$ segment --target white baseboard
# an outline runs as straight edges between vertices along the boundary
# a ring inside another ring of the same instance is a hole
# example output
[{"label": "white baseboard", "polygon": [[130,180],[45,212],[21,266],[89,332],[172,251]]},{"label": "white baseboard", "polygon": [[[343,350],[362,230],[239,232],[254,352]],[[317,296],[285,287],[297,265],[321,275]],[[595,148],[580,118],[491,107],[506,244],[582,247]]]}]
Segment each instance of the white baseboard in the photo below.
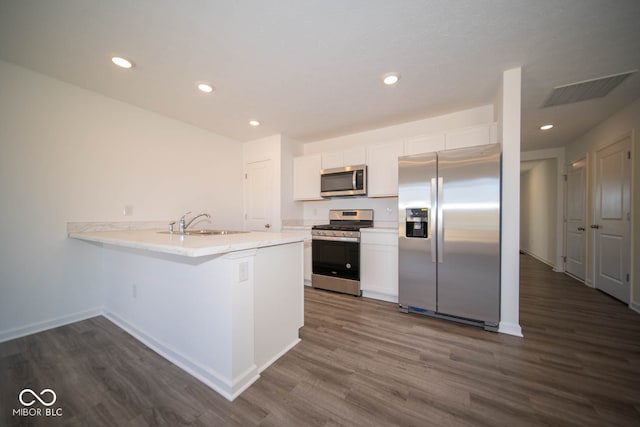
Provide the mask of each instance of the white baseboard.
[{"label": "white baseboard", "polygon": [[238,395],[256,381],[260,376],[255,365],[242,374],[239,378],[234,381],[198,362],[193,360],[179,351],[163,342],[156,339],[149,334],[137,328],[120,316],[112,312],[105,312],[104,316],[157,353],[214,390],[230,401],[234,400]]},{"label": "white baseboard", "polygon": [[1,331],[0,332],[0,343],[55,328],[101,315],[104,310],[100,307],[52,319],[34,323],[17,328]]},{"label": "white baseboard", "polygon": [[507,334],[520,337],[523,337],[522,330],[519,324],[508,323],[504,322],[500,322],[498,332],[501,333]]},{"label": "white baseboard", "polygon": [[553,271],[560,272],[562,271],[556,269],[555,263],[551,262],[553,261],[546,260],[533,253],[528,250],[524,249],[519,249],[523,252],[528,255],[545,264],[551,267],[552,267]]},{"label": "white baseboard", "polygon": [[260,367],[258,369],[258,373],[261,373],[263,371],[290,350],[298,344],[301,340],[300,338],[296,338],[296,339],[281,351]]},{"label": "white baseboard", "polygon": [[368,298],[394,303],[398,304],[398,296],[396,295],[392,295],[373,291],[369,291],[363,290],[363,292],[362,296]]},{"label": "white baseboard", "polygon": [[574,275],[567,271],[563,272],[568,276],[584,284],[586,284],[585,283],[584,279],[582,279]]}]

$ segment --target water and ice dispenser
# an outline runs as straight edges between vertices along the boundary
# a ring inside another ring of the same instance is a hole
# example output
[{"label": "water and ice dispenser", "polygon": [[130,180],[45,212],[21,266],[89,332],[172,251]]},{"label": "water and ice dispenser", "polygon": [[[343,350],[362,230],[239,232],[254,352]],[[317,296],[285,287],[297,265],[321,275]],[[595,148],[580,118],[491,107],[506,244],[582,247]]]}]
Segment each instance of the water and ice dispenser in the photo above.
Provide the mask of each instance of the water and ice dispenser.
[{"label": "water and ice dispenser", "polygon": [[406,225],[405,236],[409,238],[429,238],[429,208],[406,208],[406,219],[405,223]]}]

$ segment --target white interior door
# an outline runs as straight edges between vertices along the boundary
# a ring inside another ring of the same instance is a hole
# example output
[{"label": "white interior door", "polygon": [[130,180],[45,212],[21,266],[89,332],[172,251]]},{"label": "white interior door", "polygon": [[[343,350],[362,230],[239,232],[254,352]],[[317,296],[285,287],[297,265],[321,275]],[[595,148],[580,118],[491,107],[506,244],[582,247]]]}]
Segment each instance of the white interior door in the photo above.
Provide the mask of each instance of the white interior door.
[{"label": "white interior door", "polygon": [[273,204],[277,202],[274,196],[274,188],[273,161],[269,159],[246,164],[245,169],[246,198],[245,205],[246,209],[245,216],[245,229],[253,231],[270,231],[272,222],[274,209]]},{"label": "white interior door", "polygon": [[631,181],[630,136],[616,143],[598,151],[596,155],[596,175],[595,186],[596,190],[594,222],[590,225],[594,232],[595,252],[595,268],[594,281],[595,287],[629,304],[630,296],[629,276],[630,270],[630,211]]},{"label": "white interior door", "polygon": [[568,273],[583,281],[585,280],[586,266],[585,261],[586,243],[586,162],[584,159],[568,165],[566,187],[565,236],[566,247],[565,270]]}]

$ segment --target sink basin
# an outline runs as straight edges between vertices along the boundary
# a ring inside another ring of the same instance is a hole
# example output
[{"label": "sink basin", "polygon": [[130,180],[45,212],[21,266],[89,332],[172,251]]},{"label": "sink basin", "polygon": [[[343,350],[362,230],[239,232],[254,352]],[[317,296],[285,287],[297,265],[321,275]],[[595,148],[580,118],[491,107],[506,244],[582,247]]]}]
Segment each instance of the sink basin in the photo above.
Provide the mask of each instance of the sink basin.
[{"label": "sink basin", "polygon": [[[193,229],[184,231],[184,235],[222,235],[233,234],[248,233],[248,231],[221,230],[205,229]],[[171,234],[169,231],[160,231],[157,233],[166,234]],[[174,232],[173,234],[180,235],[180,232]]]}]

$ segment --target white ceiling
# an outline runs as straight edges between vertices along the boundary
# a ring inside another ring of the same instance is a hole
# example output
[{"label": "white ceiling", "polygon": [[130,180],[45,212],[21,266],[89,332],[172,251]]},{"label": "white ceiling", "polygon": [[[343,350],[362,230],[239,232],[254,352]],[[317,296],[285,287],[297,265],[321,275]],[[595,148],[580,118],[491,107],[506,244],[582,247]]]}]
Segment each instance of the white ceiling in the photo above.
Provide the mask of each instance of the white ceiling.
[{"label": "white ceiling", "polygon": [[[462,110],[494,102],[503,70],[519,66],[523,67],[522,120],[523,151],[564,145],[640,96],[640,72],[632,76],[605,98],[556,107],[540,108],[553,87],[640,68],[640,1],[636,0],[275,0],[107,0],[0,0],[0,58],[79,86],[204,128],[243,142],[279,132],[306,142]],[[133,59],[137,67],[127,72],[109,63],[112,53]],[[380,76],[394,70],[403,76],[395,87],[381,85]],[[209,96],[194,89],[196,81],[209,80],[217,89]],[[556,124],[554,131],[542,133],[537,126],[550,121]],[[247,120],[258,119],[264,124],[257,128],[248,127]]]}]

